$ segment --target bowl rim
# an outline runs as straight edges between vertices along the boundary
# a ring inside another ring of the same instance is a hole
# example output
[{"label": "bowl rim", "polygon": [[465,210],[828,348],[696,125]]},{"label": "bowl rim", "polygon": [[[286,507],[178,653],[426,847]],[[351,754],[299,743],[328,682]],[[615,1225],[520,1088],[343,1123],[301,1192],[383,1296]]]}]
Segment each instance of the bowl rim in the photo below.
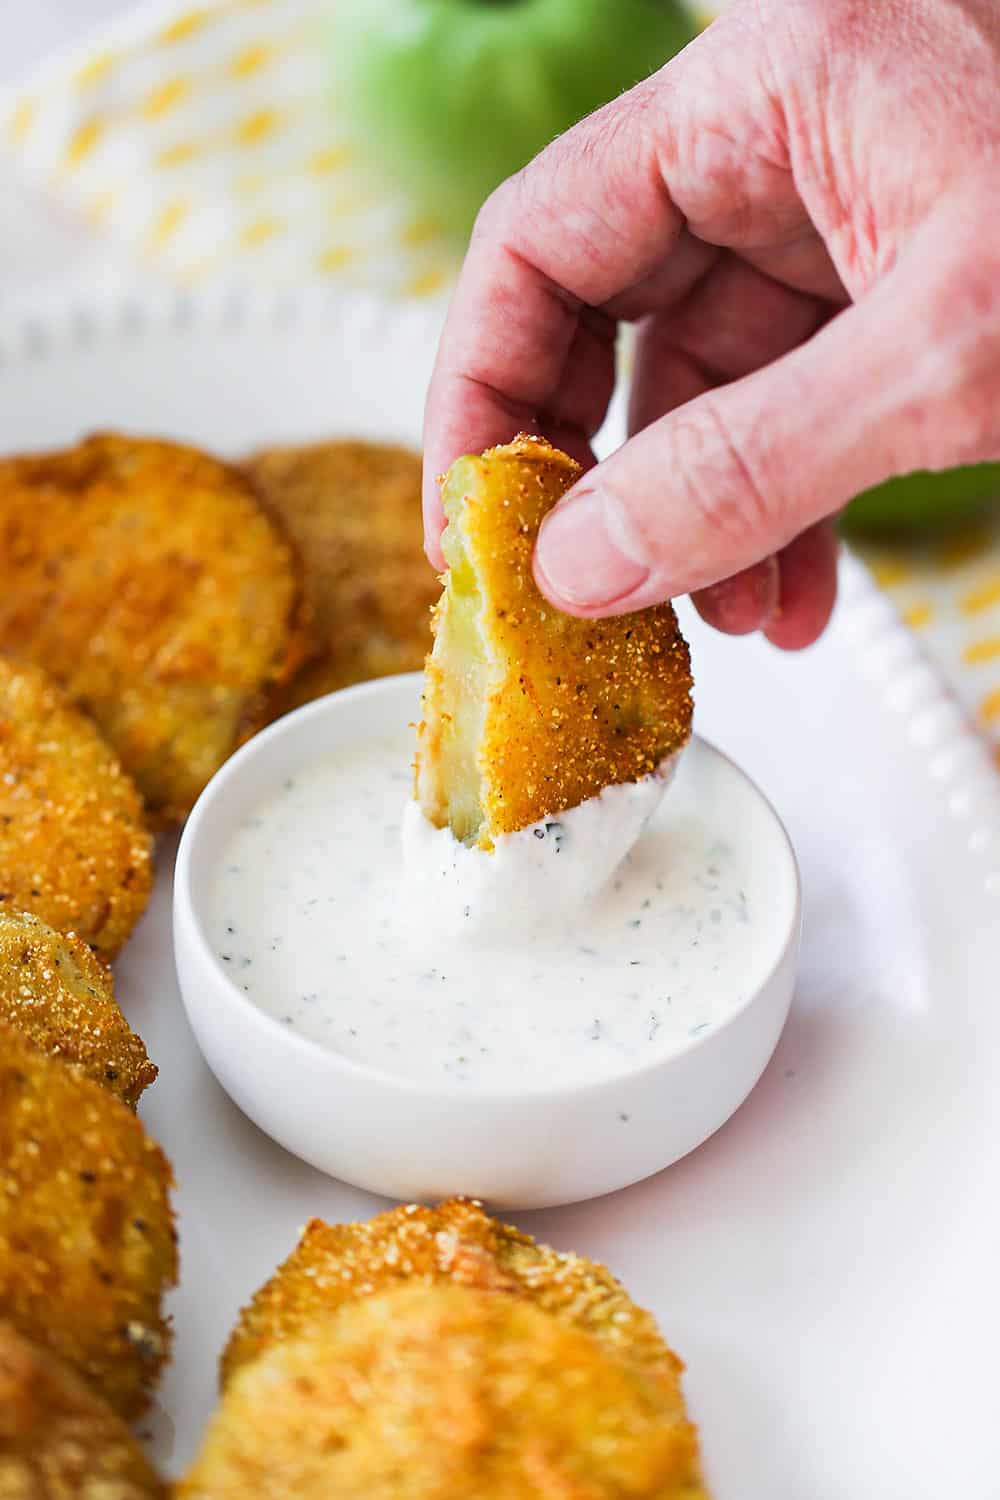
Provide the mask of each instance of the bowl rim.
[{"label": "bowl rim", "polygon": [[[216,979],[236,1026],[252,1027],[301,1058],[327,1067],[332,1074],[358,1083],[439,1102],[443,1100],[519,1105],[570,1097],[577,1099],[593,1097],[665,1072],[693,1054],[714,1045],[764,996],[799,944],[802,919],[802,880],[796,853],[782,818],[754,780],[713,743],[694,733],[692,739],[731,769],[768,812],[776,829],[790,879],[791,911],[787,929],[768,967],[748,995],[720,1024],[683,1042],[667,1054],[601,1078],[515,1085],[489,1082],[472,1086],[448,1079],[438,1081],[395,1072],[349,1057],[304,1034],[289,1029],[241,992],[212,949],[192,888],[194,866],[199,860],[202,828],[217,799],[254,759],[278,741],[306,734],[312,721],[349,711],[350,705],[366,697],[411,692],[424,674],[414,672],[375,679],[337,690],[288,713],[245,742],[213,776],[200,795],[182,831],[174,871],[172,934],[175,961],[178,971],[182,932],[191,939],[196,962]],[[178,973],[181,996],[191,1024],[198,1032],[192,1014],[200,1002],[190,1000]]]}]

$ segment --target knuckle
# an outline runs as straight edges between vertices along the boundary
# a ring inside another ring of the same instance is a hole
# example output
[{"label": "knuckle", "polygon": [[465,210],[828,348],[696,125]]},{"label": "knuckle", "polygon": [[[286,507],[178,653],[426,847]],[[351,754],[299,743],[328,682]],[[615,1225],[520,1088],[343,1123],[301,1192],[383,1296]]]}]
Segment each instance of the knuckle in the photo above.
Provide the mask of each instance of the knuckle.
[{"label": "knuckle", "polygon": [[[944,274],[936,290],[926,325],[928,377],[916,421],[933,438],[935,429],[949,446],[951,461],[972,462],[1000,453],[1000,248],[995,253],[979,253],[973,260],[964,257]],[[989,237],[1000,247],[1000,232]]]},{"label": "knuckle", "polygon": [[971,252],[963,244],[958,254],[952,253],[938,278],[934,299],[934,309],[942,336],[947,336],[948,328],[961,330],[974,327],[995,316],[1000,303],[1000,215],[984,212],[965,222],[975,247]]},{"label": "knuckle", "polygon": [[710,394],[695,403],[689,416],[675,423],[672,457],[675,474],[691,507],[713,537],[713,546],[722,558],[731,557],[738,566],[746,556],[763,554],[777,519],[776,489],[767,479],[752,431],[746,436],[735,432],[719,401]]},{"label": "knuckle", "polygon": [[995,383],[989,391],[979,386],[973,387],[964,394],[958,410],[953,418],[956,444],[953,462],[964,465],[1000,458],[1000,425],[997,408],[1000,393]]},{"label": "knuckle", "polygon": [[953,462],[971,463],[998,456],[1000,452],[1000,351],[994,338],[988,350],[978,351],[967,361],[963,360],[960,374],[952,399],[946,403],[938,419],[944,432],[954,447]]},{"label": "knuckle", "polygon": [[488,195],[477,213],[470,238],[470,245],[506,238],[509,227],[516,221],[516,207],[520,189],[520,174],[503,182]]}]

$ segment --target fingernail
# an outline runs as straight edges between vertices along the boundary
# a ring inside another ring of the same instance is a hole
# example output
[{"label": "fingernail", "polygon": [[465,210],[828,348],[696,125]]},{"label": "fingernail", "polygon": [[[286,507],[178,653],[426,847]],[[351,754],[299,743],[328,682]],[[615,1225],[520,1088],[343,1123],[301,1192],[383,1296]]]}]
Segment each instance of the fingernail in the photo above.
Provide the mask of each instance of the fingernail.
[{"label": "fingernail", "polygon": [[624,550],[617,505],[600,490],[583,491],[555,509],[542,525],[536,551],[536,572],[547,593],[576,607],[602,608],[623,600],[647,580],[651,569]]}]

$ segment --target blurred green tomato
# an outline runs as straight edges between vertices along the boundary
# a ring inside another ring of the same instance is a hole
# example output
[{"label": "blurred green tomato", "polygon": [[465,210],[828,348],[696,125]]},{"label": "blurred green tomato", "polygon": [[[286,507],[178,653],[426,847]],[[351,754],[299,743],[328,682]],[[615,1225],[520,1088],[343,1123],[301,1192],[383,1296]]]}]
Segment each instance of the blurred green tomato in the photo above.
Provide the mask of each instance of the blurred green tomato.
[{"label": "blurred green tomato", "polygon": [[480,204],[499,183],[518,170],[552,139],[588,113],[654,71],[693,37],[698,26],[681,0],[333,0],[330,31],[337,109],[364,132],[372,160],[419,202],[420,208],[456,236],[467,236]]},{"label": "blurred green tomato", "polygon": [[890,480],[861,494],[847,507],[843,517],[844,530],[856,534],[892,536],[942,528],[975,518],[991,508],[1000,509],[1000,463],[985,463],[942,472],[920,471]]}]

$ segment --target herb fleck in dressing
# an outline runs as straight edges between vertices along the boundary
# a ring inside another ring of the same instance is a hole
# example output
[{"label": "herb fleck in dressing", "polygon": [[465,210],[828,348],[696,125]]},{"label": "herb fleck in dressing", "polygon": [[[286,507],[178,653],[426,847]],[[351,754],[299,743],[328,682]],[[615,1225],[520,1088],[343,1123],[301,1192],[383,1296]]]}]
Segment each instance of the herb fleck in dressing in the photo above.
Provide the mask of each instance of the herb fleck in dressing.
[{"label": "herb fleck in dressing", "polygon": [[[410,792],[410,738],[405,734],[330,758],[285,783],[240,826],[218,865],[209,913],[210,936],[232,980],[252,1002],[286,1026],[345,1056],[396,1075],[453,1080],[459,1086],[543,1087],[614,1076],[675,1051],[730,1017],[763,977],[774,919],[750,900],[753,850],[726,826],[723,809],[713,807],[711,772],[682,759],[671,789],[596,900],[571,922],[537,920],[523,930],[472,943],[407,919],[400,900],[412,903],[412,887],[402,882],[401,812]],[[574,855],[573,808],[559,819],[559,869]]]}]

